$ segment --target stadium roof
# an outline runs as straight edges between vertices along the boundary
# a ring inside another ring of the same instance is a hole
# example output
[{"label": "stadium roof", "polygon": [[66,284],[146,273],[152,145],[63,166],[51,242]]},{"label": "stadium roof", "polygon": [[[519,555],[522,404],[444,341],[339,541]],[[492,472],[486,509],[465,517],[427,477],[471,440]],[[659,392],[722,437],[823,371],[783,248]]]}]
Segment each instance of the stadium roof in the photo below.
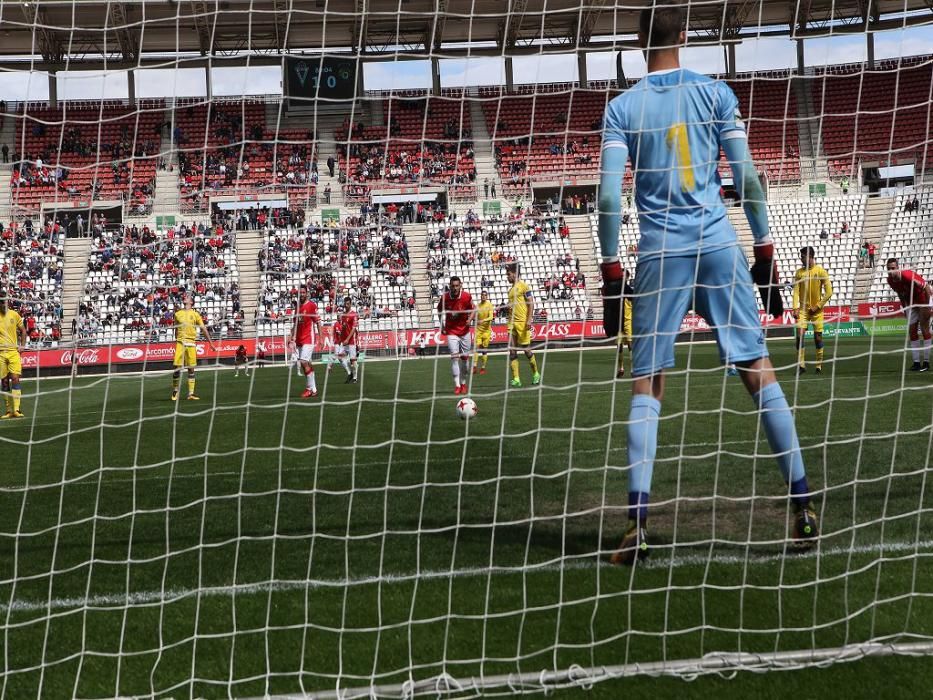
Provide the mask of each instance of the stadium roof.
[{"label": "stadium roof", "polygon": [[[509,55],[631,48],[639,9],[650,4],[650,0],[619,2],[608,0],[184,0],[119,2],[90,0],[14,0],[0,6],[0,31],[3,41],[1,67],[44,70],[108,68],[161,64],[178,59],[193,66],[204,64],[206,58],[246,59],[255,64],[277,62],[283,53],[352,52],[375,59],[388,55],[455,57],[466,55]],[[694,43],[734,41],[748,35],[782,35],[800,38],[852,32],[880,31],[933,22],[933,0],[692,0],[690,9]]]}]

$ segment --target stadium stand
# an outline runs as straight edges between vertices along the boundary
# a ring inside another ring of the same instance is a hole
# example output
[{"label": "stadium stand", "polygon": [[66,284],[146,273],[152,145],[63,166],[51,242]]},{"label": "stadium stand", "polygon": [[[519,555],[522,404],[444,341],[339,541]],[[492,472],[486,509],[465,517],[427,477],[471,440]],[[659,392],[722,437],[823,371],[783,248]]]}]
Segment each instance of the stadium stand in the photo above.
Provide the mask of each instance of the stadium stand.
[{"label": "stadium stand", "polygon": [[416,184],[446,186],[451,200],[476,200],[476,172],[469,107],[457,91],[434,97],[423,91],[409,91],[385,99],[382,106],[386,123],[382,126],[367,126],[361,121],[351,125],[349,117],[335,135],[338,142],[339,166],[346,178],[345,195],[349,201],[359,201],[367,197],[372,187],[395,188]]},{"label": "stadium stand", "polygon": [[261,276],[257,331],[259,336],[284,335],[290,332],[300,285],[307,284],[311,290],[309,298],[317,302],[324,324],[333,322],[346,294],[351,294],[360,317],[360,330],[393,330],[417,327],[417,318],[414,291],[409,278],[409,253],[401,225],[383,217],[349,217],[340,227],[309,225],[305,230],[268,228],[266,241],[259,257]]},{"label": "stadium stand", "polygon": [[918,170],[933,163],[933,153],[929,148],[929,126],[933,113],[933,103],[930,99],[930,86],[933,81],[933,61],[927,56],[906,61],[890,60],[879,62],[874,72],[865,70],[861,64],[829,67],[821,70],[810,84],[815,113],[823,115],[821,133],[823,151],[827,157],[831,175],[835,178],[846,176],[855,177],[860,161],[889,161],[893,164],[916,163]]},{"label": "stadium stand", "polygon": [[869,293],[869,302],[896,300],[896,296],[887,283],[885,261],[892,257],[898,258],[901,267],[912,269],[920,274],[927,280],[933,279],[933,188],[919,188],[913,193],[904,193],[897,196],[888,229],[887,235],[882,246],[880,255],[876,255],[872,284]]},{"label": "stadium stand", "polygon": [[23,226],[0,227],[0,288],[8,291],[11,307],[16,309],[23,317],[30,345],[38,347],[56,347],[61,339],[63,259],[64,233],[59,226],[50,223],[44,226],[35,226],[29,221]]},{"label": "stadium stand", "polygon": [[[585,276],[580,271],[569,240],[569,230],[559,216],[492,217],[482,220],[471,210],[465,217],[453,217],[428,224],[428,256],[426,265],[430,281],[434,323],[440,325],[435,306],[450,276],[459,276],[465,288],[478,303],[481,291],[486,290],[492,303],[497,307],[506,303],[510,285],[505,274],[505,264],[511,262],[520,263],[520,277],[534,289],[536,321],[584,320],[589,314]],[[506,313],[498,312],[498,321],[506,321]]]},{"label": "stadium stand", "polygon": [[[541,86],[525,86],[508,95],[503,87],[481,88],[479,93],[488,130],[493,135],[496,164],[503,186],[503,194],[508,198],[525,193],[530,180],[546,181],[575,176],[597,179],[599,171],[602,119],[606,104],[619,93],[614,90],[585,90],[566,85],[563,92],[540,92]],[[800,182],[800,161],[796,95],[788,73],[784,72],[727,81],[735,92],[748,127],[750,148],[757,166],[766,172],[772,182],[786,184]],[[729,167],[723,162],[723,172]]]},{"label": "stadium stand", "polygon": [[313,204],[318,176],[315,134],[300,130],[267,130],[265,120],[265,102],[241,100],[236,102],[184,103],[175,108],[172,138],[177,149],[181,180],[182,210],[187,213],[204,210],[204,196],[287,194],[290,207],[303,210]]},{"label": "stadium stand", "polygon": [[766,76],[756,75],[751,79],[739,79],[727,81],[737,96],[740,110],[747,125],[750,149],[757,168],[766,172],[771,182],[783,184],[800,182],[800,159],[797,96],[787,73],[780,72]]},{"label": "stadium stand", "polygon": [[14,164],[11,180],[14,206],[29,212],[38,212],[44,203],[119,200],[127,202],[131,213],[143,214],[151,211],[156,168],[159,163],[164,112],[160,102],[137,109],[120,103],[99,102],[95,103],[69,103],[54,109],[43,104],[27,103],[21,106],[15,117],[20,123],[12,160]]},{"label": "stadium stand", "polygon": [[[799,251],[802,246],[814,246],[816,254],[816,261],[826,269],[832,281],[834,292],[830,305],[838,306],[854,304],[855,280],[858,267],[858,253],[865,221],[865,195],[826,199],[777,201],[768,203],[770,228],[775,241],[775,254],[782,279],[789,286],[796,271],[801,265]],[[638,215],[634,209],[626,207],[623,212],[619,251],[623,266],[634,272],[637,259]],[[598,228],[598,215],[590,215],[590,221],[596,255],[599,255]],[[792,289],[788,286],[782,293],[788,308],[792,300]]]},{"label": "stadium stand", "polygon": [[123,226],[117,230],[100,233],[94,237],[87,268],[83,300],[79,307],[78,334],[81,343],[100,344],[173,340],[173,313],[182,306],[184,293],[193,292],[195,306],[201,313],[209,330],[215,338],[239,337],[242,333],[242,313],[240,309],[235,239],[232,235],[204,227],[180,225],[163,231],[152,230],[147,227]]}]

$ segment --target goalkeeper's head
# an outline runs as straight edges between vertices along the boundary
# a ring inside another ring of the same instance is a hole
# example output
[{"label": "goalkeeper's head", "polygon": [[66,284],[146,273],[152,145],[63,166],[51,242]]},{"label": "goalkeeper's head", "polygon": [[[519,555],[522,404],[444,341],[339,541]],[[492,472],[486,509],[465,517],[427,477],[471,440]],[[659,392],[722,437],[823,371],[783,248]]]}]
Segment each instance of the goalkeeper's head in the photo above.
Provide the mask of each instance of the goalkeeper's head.
[{"label": "goalkeeper's head", "polygon": [[686,44],[686,14],[683,6],[683,0],[657,0],[652,7],[641,10],[639,21],[639,38],[640,44],[645,50],[656,52],[671,50],[677,52],[680,46]]},{"label": "goalkeeper's head", "polygon": [[0,313],[5,314],[8,309],[8,299],[6,290],[0,289]]}]

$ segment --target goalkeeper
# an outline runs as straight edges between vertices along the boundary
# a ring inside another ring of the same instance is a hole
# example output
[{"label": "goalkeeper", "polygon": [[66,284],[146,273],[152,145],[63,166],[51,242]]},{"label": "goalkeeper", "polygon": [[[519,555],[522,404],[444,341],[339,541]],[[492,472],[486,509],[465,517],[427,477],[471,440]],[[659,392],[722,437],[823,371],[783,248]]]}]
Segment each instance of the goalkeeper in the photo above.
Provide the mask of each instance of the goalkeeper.
[{"label": "goalkeeper", "polygon": [[669,2],[658,2],[654,8],[641,10],[638,39],[647,50],[648,73],[644,79],[609,103],[605,112],[599,204],[599,230],[606,335],[614,339],[619,331],[623,275],[618,256],[622,181],[629,156],[635,171],[635,190],[640,226],[633,315],[633,394],[628,422],[629,525],[617,551],[611,557],[612,563],[631,564],[648,554],[646,522],[666,369],[675,365],[674,344],[686,311],[692,307],[712,326],[723,363],[735,363],[760,414],[763,427],[789,491],[794,510],[793,542],[802,549],[813,544],[818,532],[793,417],[768,356],[748,267],[720,196],[719,155],[721,148],[729,160],[753,234],[756,269],[765,266],[775,284],[777,275],[763,192],[753,165],[735,94],[726,84],[679,67],[679,47],[686,42],[685,11]]}]

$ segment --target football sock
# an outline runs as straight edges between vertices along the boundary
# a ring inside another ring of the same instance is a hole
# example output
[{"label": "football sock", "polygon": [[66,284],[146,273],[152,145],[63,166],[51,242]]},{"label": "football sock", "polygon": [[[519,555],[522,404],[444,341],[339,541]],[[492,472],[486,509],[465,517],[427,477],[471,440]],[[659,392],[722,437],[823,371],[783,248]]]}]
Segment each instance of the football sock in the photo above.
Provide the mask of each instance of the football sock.
[{"label": "football sock", "polygon": [[538,373],[538,367],[536,359],[534,355],[531,355],[528,359],[531,368],[533,373]]},{"label": "football sock", "polygon": [[461,357],[460,362],[460,373],[461,377],[465,377],[469,374],[468,369],[468,361],[465,357]]},{"label": "football sock", "polygon": [[921,355],[921,342],[918,338],[918,340],[911,340],[912,357],[914,363],[919,363]]},{"label": "football sock", "polygon": [[351,372],[350,366],[348,358],[344,357],[345,358],[342,358],[340,362],[344,369],[349,375]]},{"label": "football sock", "polygon": [[923,362],[929,362],[931,350],[931,338],[926,338],[922,341],[923,355]]},{"label": "football sock", "polygon": [[479,357],[479,353],[477,350],[473,355],[473,365],[474,367],[478,366]]},{"label": "football sock", "polygon": [[187,380],[188,394],[191,395],[195,395],[195,382],[196,380],[192,377]]},{"label": "football sock", "polygon": [[355,379],[357,378],[358,366],[357,362],[353,361],[351,364],[351,373],[353,378]]},{"label": "football sock", "polygon": [[800,347],[798,351],[798,364],[801,366],[805,366],[806,362],[806,351],[804,347]]},{"label": "football sock", "polygon": [[519,379],[519,364],[517,359],[510,360],[510,366],[513,379]]},{"label": "football sock", "polygon": [[13,411],[17,413],[20,409],[21,401],[21,388],[19,384],[14,384],[12,388],[12,395]]},{"label": "football sock", "polygon": [[316,391],[316,380],[314,372],[313,367],[309,366],[307,370],[305,370],[306,378],[306,388],[312,391]]},{"label": "football sock", "polygon": [[459,360],[456,356],[452,356],[451,369],[455,387],[460,387],[460,364]]},{"label": "football sock", "polygon": [[642,526],[646,525],[649,496],[649,494],[644,492],[629,492],[628,496],[629,500],[628,513],[630,524],[638,524]]},{"label": "football sock", "polygon": [[179,385],[179,381],[180,381],[178,377],[173,377],[172,380],[172,391],[173,393],[177,392]]},{"label": "football sock", "polygon": [[816,366],[821,369],[822,365],[824,356],[824,348],[820,345],[816,350]]},{"label": "football sock", "polygon": [[484,369],[486,368],[488,360],[488,353],[484,352],[483,352],[481,356],[481,368]]},{"label": "football sock", "polygon": [[753,398],[760,411],[761,419],[770,446],[775,455],[784,480],[792,486],[792,494],[796,484],[802,484],[804,494],[807,490],[805,472],[793,416],[780,385],[774,382],[761,389]]},{"label": "football sock", "polygon": [[4,394],[4,397],[6,409],[6,413],[10,413],[13,412],[13,400],[11,395]]},{"label": "football sock", "polygon": [[[643,394],[637,394],[632,397],[627,431],[628,439],[629,487],[630,506],[632,506],[634,497],[639,522],[643,522],[647,514],[647,501],[650,490],[657,444],[658,421],[662,404],[653,397]],[[629,515],[634,521],[635,515],[630,507]],[[643,497],[644,505],[640,505]]]}]

